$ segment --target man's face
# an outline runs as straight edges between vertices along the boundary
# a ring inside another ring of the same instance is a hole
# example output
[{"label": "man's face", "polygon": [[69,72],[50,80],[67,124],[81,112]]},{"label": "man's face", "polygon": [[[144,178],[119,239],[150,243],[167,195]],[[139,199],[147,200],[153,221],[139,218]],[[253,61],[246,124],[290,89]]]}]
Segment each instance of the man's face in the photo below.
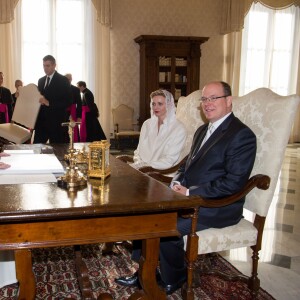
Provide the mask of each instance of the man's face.
[{"label": "man's face", "polygon": [[16,81],[15,86],[18,91],[18,88],[23,86],[23,84],[21,80],[17,80],[19,81]]},{"label": "man's face", "polygon": [[55,70],[56,64],[50,61],[43,61],[43,65],[44,71],[47,76],[49,76],[53,74]]},{"label": "man's face", "polygon": [[[201,107],[208,121],[212,122],[212,123],[220,119],[231,111],[232,98],[231,96],[227,96],[227,97],[223,97],[219,98],[214,101],[207,101],[201,102]],[[209,98],[209,99],[215,97],[226,96],[224,92],[223,87],[220,83],[210,83],[203,88],[202,94],[202,98],[206,99]]]}]

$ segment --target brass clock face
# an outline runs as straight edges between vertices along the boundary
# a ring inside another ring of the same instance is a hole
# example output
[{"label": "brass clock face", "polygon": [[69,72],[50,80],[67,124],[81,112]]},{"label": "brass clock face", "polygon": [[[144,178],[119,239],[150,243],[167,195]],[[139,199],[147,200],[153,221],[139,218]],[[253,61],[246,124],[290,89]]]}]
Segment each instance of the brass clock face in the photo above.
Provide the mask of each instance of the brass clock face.
[{"label": "brass clock face", "polygon": [[89,162],[88,176],[91,177],[99,178],[104,179],[110,175],[109,160],[109,148],[110,144],[105,140],[101,140],[103,141],[98,141],[92,142],[89,146],[90,149]]}]

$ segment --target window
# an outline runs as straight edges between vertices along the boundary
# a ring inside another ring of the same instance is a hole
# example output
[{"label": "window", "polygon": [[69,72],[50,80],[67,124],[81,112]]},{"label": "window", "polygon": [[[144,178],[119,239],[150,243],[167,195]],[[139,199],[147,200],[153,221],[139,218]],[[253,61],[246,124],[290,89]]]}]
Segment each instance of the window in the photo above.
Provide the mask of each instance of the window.
[{"label": "window", "polygon": [[22,18],[21,28],[22,67],[22,78],[25,83],[37,83],[38,78],[42,77],[44,73],[42,66],[42,58],[46,55],[51,54],[56,58],[57,64],[57,71],[62,74],[68,73],[72,73],[73,77],[73,85],[80,80],[88,81],[93,77],[93,67],[87,68],[90,63],[89,59],[93,57],[93,42],[90,36],[93,36],[93,8],[90,0],[22,0],[22,6],[21,10]]},{"label": "window", "polygon": [[241,70],[240,77],[240,89],[239,94],[243,95],[259,87],[268,87],[278,94],[285,95],[296,92],[296,87],[292,79],[297,77],[298,55],[294,55],[299,52],[299,22],[299,8],[292,6],[288,8],[280,10],[275,10],[264,7],[261,3],[257,3],[252,5],[251,9],[245,19],[245,27],[243,32]]}]

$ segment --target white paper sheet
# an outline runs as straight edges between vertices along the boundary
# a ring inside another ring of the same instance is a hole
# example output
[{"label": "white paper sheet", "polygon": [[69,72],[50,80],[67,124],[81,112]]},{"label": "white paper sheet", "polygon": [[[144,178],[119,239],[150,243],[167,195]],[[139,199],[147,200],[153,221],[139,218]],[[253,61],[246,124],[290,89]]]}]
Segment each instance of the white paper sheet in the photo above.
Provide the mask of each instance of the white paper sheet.
[{"label": "white paper sheet", "polygon": [[57,182],[57,179],[54,174],[12,174],[8,175],[0,175],[0,185],[5,184],[16,184],[35,183],[48,183]]},{"label": "white paper sheet", "polygon": [[4,150],[3,152],[7,153],[8,154],[34,154],[34,150]]},{"label": "white paper sheet", "polygon": [[8,156],[1,157],[1,161],[11,166],[7,169],[0,169],[0,175],[3,174],[7,175],[10,174],[38,174],[61,173],[65,173],[62,165],[54,154],[12,154]]}]

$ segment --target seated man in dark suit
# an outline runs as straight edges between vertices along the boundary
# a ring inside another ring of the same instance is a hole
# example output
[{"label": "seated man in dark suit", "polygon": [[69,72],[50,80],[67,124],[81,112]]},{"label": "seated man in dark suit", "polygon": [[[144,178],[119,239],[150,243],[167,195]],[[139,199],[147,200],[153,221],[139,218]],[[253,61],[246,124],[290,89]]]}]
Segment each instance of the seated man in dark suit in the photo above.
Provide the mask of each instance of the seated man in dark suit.
[{"label": "seated man in dark suit", "polygon": [[[239,191],[246,183],[252,170],[256,153],[256,135],[232,113],[232,99],[230,86],[224,82],[211,82],[202,89],[201,108],[209,123],[201,126],[196,131],[187,161],[180,168],[171,183],[171,187],[174,191],[186,195],[198,195],[208,199],[216,199],[226,197]],[[167,294],[171,294],[183,285],[186,280],[186,269],[183,236],[189,234],[191,227],[191,219],[178,218],[177,228],[182,237],[173,237],[161,239],[160,248],[160,260],[161,284],[165,289]],[[222,208],[200,208],[198,220],[197,231],[213,227],[220,228],[236,224],[242,219],[243,206],[246,199],[242,198],[237,202]],[[137,272],[133,276],[117,278],[116,282],[125,286],[138,284]],[[140,253],[140,245],[134,241],[132,258],[138,260]]]}]

